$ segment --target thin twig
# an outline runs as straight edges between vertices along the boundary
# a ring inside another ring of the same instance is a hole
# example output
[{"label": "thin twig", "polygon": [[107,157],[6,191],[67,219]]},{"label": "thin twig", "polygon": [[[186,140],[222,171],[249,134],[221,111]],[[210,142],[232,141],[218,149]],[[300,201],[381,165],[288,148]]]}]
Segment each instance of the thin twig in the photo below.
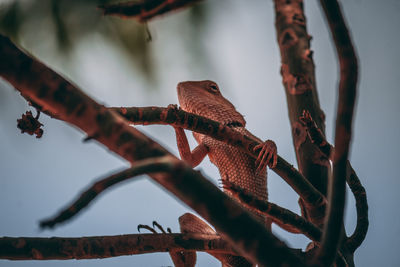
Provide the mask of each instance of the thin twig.
[{"label": "thin twig", "polygon": [[87,206],[105,190],[117,184],[131,179],[142,174],[159,172],[168,170],[169,172],[171,169],[172,162],[168,162],[168,158],[156,158],[154,159],[151,158],[139,161],[134,164],[130,168],[111,175],[105,178],[101,179],[94,183],[87,189],[70,205],[60,211],[57,215],[52,218],[40,221],[40,228],[53,228],[57,224],[64,223],[71,219]]},{"label": "thin twig", "polygon": [[267,201],[263,201],[253,196],[248,192],[234,184],[228,181],[225,181],[223,186],[239,199],[242,203],[253,211],[263,215],[272,218],[273,222],[277,223],[279,226],[286,225],[282,228],[288,227],[292,229],[297,230],[296,233],[301,233],[309,238],[314,241],[319,242],[322,235],[322,231],[317,227],[313,224],[309,222],[302,217],[296,214],[289,210]]},{"label": "thin twig", "polygon": [[321,247],[318,250],[314,261],[321,266],[330,266],[335,259],[342,235],[343,231],[343,223],[345,200],[345,189],[347,170],[347,163],[349,152],[352,133],[352,123],[356,93],[356,89],[358,74],[358,66],[356,54],[346,25],[339,6],[338,2],[333,0],[320,0],[322,6],[328,22],[336,48],[339,60],[340,70],[339,95],[335,132],[335,148],[332,161],[333,169],[333,173],[329,183],[329,207],[326,222],[324,229]]},{"label": "thin twig", "polygon": [[356,227],[352,235],[347,238],[346,243],[346,247],[349,251],[353,252],[361,245],[365,238],[368,231],[369,224],[368,213],[368,206],[366,193],[365,189],[362,185],[356,173],[348,161],[348,168],[351,172],[348,178],[347,182],[355,198],[356,202],[357,222]]}]

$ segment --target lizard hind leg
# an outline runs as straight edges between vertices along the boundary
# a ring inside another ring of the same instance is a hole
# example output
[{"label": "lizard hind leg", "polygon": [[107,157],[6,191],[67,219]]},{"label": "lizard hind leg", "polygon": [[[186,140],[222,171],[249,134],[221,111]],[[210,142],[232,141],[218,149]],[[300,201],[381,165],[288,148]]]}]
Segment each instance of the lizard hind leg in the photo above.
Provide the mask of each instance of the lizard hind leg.
[{"label": "lizard hind leg", "polygon": [[[209,234],[213,235],[217,234],[208,224],[198,217],[190,213],[184,213],[179,219],[180,228],[182,233],[191,234]],[[229,254],[217,253],[208,253],[221,261],[223,267],[246,267],[255,266],[248,261],[248,260],[243,257]]]}]

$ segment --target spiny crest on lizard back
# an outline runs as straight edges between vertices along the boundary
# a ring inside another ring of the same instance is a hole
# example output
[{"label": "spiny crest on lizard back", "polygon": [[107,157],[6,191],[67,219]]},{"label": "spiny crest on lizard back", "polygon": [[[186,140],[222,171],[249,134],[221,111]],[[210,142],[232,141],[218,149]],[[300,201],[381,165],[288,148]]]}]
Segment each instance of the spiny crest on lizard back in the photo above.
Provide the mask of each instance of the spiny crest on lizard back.
[{"label": "spiny crest on lizard back", "polygon": [[189,81],[181,82],[177,85],[178,97],[179,102],[182,109],[188,112],[200,115],[227,125],[244,127],[246,123],[242,115],[238,112],[236,110],[232,103],[222,96],[218,86],[215,82],[208,80],[202,81]]}]

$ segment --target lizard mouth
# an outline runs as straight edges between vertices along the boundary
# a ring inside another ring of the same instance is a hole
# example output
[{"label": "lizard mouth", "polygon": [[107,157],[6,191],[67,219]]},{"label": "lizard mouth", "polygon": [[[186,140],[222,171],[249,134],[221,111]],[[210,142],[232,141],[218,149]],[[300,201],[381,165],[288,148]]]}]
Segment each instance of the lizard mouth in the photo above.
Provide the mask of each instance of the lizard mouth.
[{"label": "lizard mouth", "polygon": [[234,122],[230,122],[226,124],[225,125],[229,127],[244,127],[244,126],[241,122],[233,121]]}]

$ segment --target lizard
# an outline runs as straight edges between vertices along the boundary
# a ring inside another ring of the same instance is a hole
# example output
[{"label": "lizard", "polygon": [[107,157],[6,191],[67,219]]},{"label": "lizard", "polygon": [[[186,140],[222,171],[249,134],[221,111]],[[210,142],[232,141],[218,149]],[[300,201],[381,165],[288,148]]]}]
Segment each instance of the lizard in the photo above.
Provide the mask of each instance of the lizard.
[{"label": "lizard", "polygon": [[[207,154],[211,162],[217,166],[221,177],[222,185],[226,180],[244,189],[251,194],[261,200],[268,201],[266,165],[268,165],[272,168],[276,166],[277,162],[277,149],[275,143],[270,140],[263,142],[252,134],[245,128],[246,122],[244,118],[236,109],[233,104],[222,95],[218,86],[215,82],[208,80],[201,81],[189,81],[181,82],[177,85],[178,101],[182,110],[208,118],[230,127],[239,132],[261,143],[253,149],[260,152],[257,159],[254,159],[237,148],[199,133],[193,132],[193,136],[199,145],[191,151],[185,132],[182,127],[174,127],[175,131],[178,149],[181,159],[185,161],[193,167],[198,166]],[[201,224],[201,219],[186,214],[180,218],[181,231],[200,231],[202,227],[208,232],[210,231],[205,225],[200,227],[196,225]],[[253,266],[248,261],[241,257],[232,258],[227,255],[223,256],[213,255],[222,262],[223,266]],[[265,224],[267,228],[271,229],[271,220],[258,214],[252,214],[261,222]],[[229,195],[232,196],[228,189],[224,191]]]}]

